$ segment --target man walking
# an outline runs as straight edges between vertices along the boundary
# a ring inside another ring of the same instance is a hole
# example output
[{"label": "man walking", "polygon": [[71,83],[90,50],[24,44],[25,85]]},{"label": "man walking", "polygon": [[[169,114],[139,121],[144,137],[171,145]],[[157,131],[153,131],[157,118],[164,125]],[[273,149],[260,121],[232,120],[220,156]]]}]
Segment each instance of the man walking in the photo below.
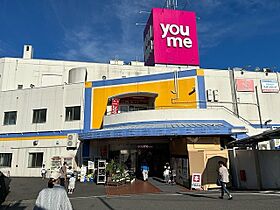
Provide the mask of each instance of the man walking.
[{"label": "man walking", "polygon": [[223,199],[224,193],[225,191],[228,196],[228,200],[231,200],[233,198],[229,191],[227,190],[226,185],[228,182],[229,184],[229,175],[228,170],[225,166],[224,162],[222,161],[220,161],[218,162],[219,166],[219,178],[221,185],[221,196],[219,198]]},{"label": "man walking", "polygon": [[67,165],[66,167],[67,163],[65,162],[64,162],[62,167],[60,169],[60,175],[61,173],[60,180],[60,185],[64,187],[65,187],[65,184],[67,176]]}]

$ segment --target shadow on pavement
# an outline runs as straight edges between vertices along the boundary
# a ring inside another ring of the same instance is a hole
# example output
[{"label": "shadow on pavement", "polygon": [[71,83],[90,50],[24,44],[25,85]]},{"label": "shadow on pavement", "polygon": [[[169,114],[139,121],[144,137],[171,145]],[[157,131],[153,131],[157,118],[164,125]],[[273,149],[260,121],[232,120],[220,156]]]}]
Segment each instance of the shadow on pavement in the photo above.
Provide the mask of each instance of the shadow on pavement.
[{"label": "shadow on pavement", "polygon": [[106,201],[105,202],[103,198],[98,197],[99,200],[107,207],[109,208],[107,209],[114,210],[116,209],[112,208]]},{"label": "shadow on pavement", "polygon": [[219,198],[207,195],[200,194],[186,193],[182,193],[178,192],[178,194],[190,196],[195,197],[207,198],[212,199],[216,199],[214,200],[218,199],[219,199]]},{"label": "shadow on pavement", "polygon": [[0,206],[0,210],[7,210],[5,209],[10,210],[23,210],[27,208],[27,206],[23,205],[21,205],[21,201],[22,203],[21,199],[20,201],[18,201],[15,203],[14,203],[7,205],[2,205]]}]

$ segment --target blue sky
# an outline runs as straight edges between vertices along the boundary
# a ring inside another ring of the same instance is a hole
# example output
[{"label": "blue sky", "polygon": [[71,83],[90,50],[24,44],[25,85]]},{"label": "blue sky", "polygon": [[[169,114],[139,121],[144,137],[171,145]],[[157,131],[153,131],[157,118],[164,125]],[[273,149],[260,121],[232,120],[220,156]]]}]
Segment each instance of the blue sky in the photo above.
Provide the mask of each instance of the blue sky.
[{"label": "blue sky", "polygon": [[[149,11],[154,7],[164,7],[164,0],[23,0],[0,0],[0,57],[21,57],[23,44],[32,44],[35,49],[34,58],[58,59],[100,62],[107,62],[111,59],[120,59],[128,62],[132,60],[143,60],[143,33],[144,25],[136,26],[136,23],[146,23],[149,13],[139,13],[140,10]],[[269,67],[280,72],[280,0],[178,0],[180,9],[195,11],[198,17],[198,37],[201,67],[209,68],[245,67],[251,64],[251,69],[258,67]]]}]

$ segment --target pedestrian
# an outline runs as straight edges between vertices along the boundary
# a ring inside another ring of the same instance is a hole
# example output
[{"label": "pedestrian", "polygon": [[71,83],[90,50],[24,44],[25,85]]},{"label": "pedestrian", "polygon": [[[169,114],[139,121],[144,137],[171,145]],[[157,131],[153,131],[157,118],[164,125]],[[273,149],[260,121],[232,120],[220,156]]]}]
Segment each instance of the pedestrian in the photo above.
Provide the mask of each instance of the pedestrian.
[{"label": "pedestrian", "polygon": [[164,167],[164,171],[163,174],[165,183],[168,184],[171,182],[170,177],[170,167],[169,163],[166,163]]},{"label": "pedestrian", "polygon": [[72,194],[74,192],[76,179],[74,173],[72,173],[71,176],[70,180],[69,178],[68,190],[68,194]]},{"label": "pedestrian", "polygon": [[35,205],[33,209],[36,210],[43,210],[41,209],[48,210],[72,210],[72,206],[66,192],[64,188],[59,185],[59,182],[61,174],[55,171],[50,175],[50,179],[48,183],[48,188],[45,188],[41,190],[36,200]]},{"label": "pedestrian", "polygon": [[67,164],[68,163],[64,162],[62,167],[60,169],[60,175],[61,173],[60,180],[60,185],[64,187],[65,187],[65,183],[67,176]]},{"label": "pedestrian", "polygon": [[221,196],[219,198],[223,199],[224,193],[225,191],[228,196],[228,198],[230,201],[233,197],[232,196],[226,187],[226,184],[229,183],[229,174],[228,170],[225,166],[224,162],[223,161],[219,161],[218,163],[219,167],[219,171],[218,169],[219,174],[218,178],[220,182],[221,188]]},{"label": "pedestrian", "polygon": [[145,181],[149,180],[148,179],[149,166],[148,166],[146,161],[144,160],[142,164],[141,165],[141,169],[143,177],[143,180]]},{"label": "pedestrian", "polygon": [[42,179],[45,179],[46,177],[47,171],[45,167],[45,164],[43,164],[41,169],[41,173]]}]

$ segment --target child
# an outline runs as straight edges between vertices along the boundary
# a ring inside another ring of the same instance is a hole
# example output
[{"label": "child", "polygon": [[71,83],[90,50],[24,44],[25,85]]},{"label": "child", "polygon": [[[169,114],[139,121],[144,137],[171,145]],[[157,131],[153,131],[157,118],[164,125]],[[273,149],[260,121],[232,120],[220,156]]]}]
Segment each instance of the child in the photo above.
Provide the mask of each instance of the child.
[{"label": "child", "polygon": [[71,173],[71,178],[69,180],[68,190],[68,194],[72,194],[75,188],[75,184],[76,180],[74,173],[72,175]]}]

